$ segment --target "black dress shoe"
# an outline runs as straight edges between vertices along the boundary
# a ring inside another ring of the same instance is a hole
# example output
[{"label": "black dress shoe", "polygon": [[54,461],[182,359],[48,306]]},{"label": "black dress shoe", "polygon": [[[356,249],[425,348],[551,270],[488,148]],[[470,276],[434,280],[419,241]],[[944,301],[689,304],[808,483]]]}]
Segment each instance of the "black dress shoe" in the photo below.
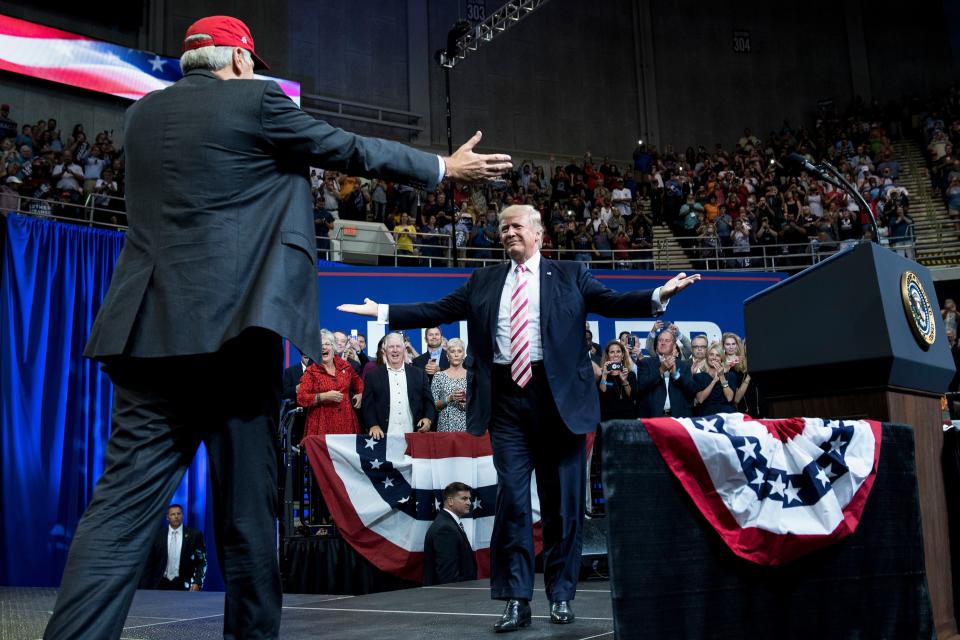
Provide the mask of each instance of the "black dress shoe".
[{"label": "black dress shoe", "polygon": [[530,626],[531,622],[531,609],[527,600],[512,599],[507,602],[505,610],[499,621],[494,626],[496,633],[515,631],[521,628]]},{"label": "black dress shoe", "polygon": [[575,616],[570,606],[569,601],[559,601],[551,603],[550,616],[551,622],[557,624],[567,624],[571,623],[575,620]]}]

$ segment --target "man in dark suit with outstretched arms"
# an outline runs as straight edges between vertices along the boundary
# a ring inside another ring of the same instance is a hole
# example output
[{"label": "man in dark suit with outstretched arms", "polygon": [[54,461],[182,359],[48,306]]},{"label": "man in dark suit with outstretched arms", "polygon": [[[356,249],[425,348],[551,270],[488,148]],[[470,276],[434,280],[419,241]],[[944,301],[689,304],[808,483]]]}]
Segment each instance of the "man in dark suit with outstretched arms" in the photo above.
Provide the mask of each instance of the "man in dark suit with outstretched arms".
[{"label": "man in dark suit with outstretched arms", "polygon": [[187,29],[181,61],[184,77],[166,89],[149,94],[127,109],[125,129],[126,197],[129,228],[106,297],[93,326],[85,355],[102,361],[115,386],[111,434],[102,477],[75,532],[54,611],[45,632],[45,638],[119,638],[146,555],[156,518],[167,504],[202,441],[206,447],[212,479],[217,550],[226,585],[224,638],[276,638],[279,630],[281,595],[275,540],[277,504],[275,434],[281,388],[281,336],[287,337],[305,354],[319,360],[316,253],[309,174],[310,165],[433,188],[444,175],[454,180],[486,181],[510,167],[509,157],[474,154],[479,133],[447,159],[388,141],[361,137],[335,128],[304,113],[271,81],[254,80],[254,66],[265,66],[255,52],[253,36],[243,22],[223,15],[200,19]]},{"label": "man in dark suit with outstretched arms", "polygon": [[471,491],[469,486],[460,482],[453,482],[444,489],[442,507],[427,532],[424,542],[424,566],[423,585],[428,586],[475,580],[477,576],[477,568],[473,550],[465,532],[462,521],[471,511]]},{"label": "man in dark suit with outstretched arms", "polygon": [[466,284],[437,302],[380,306],[367,298],[363,305],[343,304],[339,310],[375,317],[395,328],[427,327],[467,320],[470,350],[467,360],[467,430],[477,436],[489,430],[499,485],[491,544],[491,597],[507,601],[506,611],[494,627],[499,633],[530,625],[534,561],[530,490],[531,473],[536,470],[542,520],[544,577],[552,622],[563,624],[575,619],[569,602],[574,598],[580,563],[585,473],[585,434],[594,431],[599,421],[599,403],[591,364],[582,345],[587,313],[618,317],[643,317],[661,313],[668,299],[700,278],[680,274],[655,290],[621,293],[612,291],[593,278],[582,263],[547,260],[539,254],[543,230],[540,213],[529,205],[510,206],[500,213],[501,238],[511,262],[475,270]]}]

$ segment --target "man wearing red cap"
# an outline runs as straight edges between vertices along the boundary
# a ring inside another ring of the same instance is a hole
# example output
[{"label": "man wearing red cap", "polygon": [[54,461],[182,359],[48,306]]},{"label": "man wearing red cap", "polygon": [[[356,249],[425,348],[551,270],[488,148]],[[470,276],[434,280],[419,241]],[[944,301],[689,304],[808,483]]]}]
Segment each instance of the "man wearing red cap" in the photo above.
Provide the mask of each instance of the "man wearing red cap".
[{"label": "man wearing red cap", "polygon": [[84,354],[102,361],[115,386],[112,428],[103,474],[75,533],[54,612],[45,632],[45,638],[119,638],[155,526],[202,441],[205,445],[212,479],[217,547],[226,585],[224,638],[276,638],[279,631],[281,596],[274,532],[277,509],[275,440],[281,381],[281,335],[290,339],[305,353],[319,362],[320,346],[317,312],[316,253],[309,174],[310,165],[432,188],[445,176],[465,183],[489,180],[510,168],[510,156],[474,154],[480,132],[448,158],[442,158],[392,142],[353,135],[310,117],[295,106],[274,82],[252,80],[255,68],[267,66],[256,52],[250,30],[235,17],[213,16],[198,21],[188,28],[180,61],[185,77],[166,89],[148,95],[127,110],[125,136],[128,233],[109,288]]}]

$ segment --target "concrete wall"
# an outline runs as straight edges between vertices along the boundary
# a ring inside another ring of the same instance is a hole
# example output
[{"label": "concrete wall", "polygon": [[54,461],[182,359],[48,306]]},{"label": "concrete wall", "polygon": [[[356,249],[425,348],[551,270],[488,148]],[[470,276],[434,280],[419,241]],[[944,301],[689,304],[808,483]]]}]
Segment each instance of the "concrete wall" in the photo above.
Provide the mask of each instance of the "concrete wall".
[{"label": "concrete wall", "polygon": [[[638,137],[683,148],[692,144],[732,143],[744,126],[762,134],[787,118],[796,125],[804,121],[822,98],[843,106],[856,94],[883,100],[909,93],[924,95],[957,79],[958,64],[950,46],[960,27],[947,25],[943,7],[952,0],[918,0],[895,11],[879,10],[869,0],[807,0],[802,3],[772,3],[767,0],[716,0],[708,4],[686,0],[554,0],[462,62],[451,73],[455,145],[479,128],[486,132],[482,148],[504,150],[522,159],[526,153],[577,156],[590,149],[595,156],[628,157]],[[218,13],[234,14],[252,25],[258,49],[271,64],[274,74],[301,82],[304,92],[424,114],[428,130],[416,143],[441,149],[446,147],[443,73],[431,55],[446,44],[446,32],[463,14],[464,0],[152,0],[147,3],[142,24],[136,25],[139,9],[105,20],[102,12],[58,12],[36,3],[26,5],[0,0],[0,12],[112,41],[177,57],[185,28],[200,16]],[[19,121],[63,113],[62,121],[89,117],[88,128],[117,128],[124,102],[3,74],[0,101],[10,102]],[[404,139],[401,132],[331,118],[331,122],[360,132]],[[749,30],[752,53],[733,52],[733,30]],[[501,0],[487,0],[488,14],[501,5]],[[59,95],[69,96],[69,104],[55,105]]]},{"label": "concrete wall", "polygon": [[303,93],[317,93],[338,98],[403,109],[407,107],[406,2],[394,0],[281,0],[267,3],[257,0],[166,0],[166,25],[164,31],[164,47],[167,55],[178,56],[186,27],[198,18],[215,13],[226,13],[242,19],[251,27],[258,51],[272,68],[268,73],[301,82]]},{"label": "concrete wall", "polygon": [[[0,102],[11,104],[11,117],[20,124],[34,124],[40,119],[56,118],[65,140],[75,123],[82,123],[87,133],[113,129],[115,142],[122,142],[123,115],[129,102],[121,99],[4,72],[0,78]],[[28,3],[0,0],[0,14],[6,15],[83,35],[132,47],[137,47],[141,20],[140,6],[138,1],[109,12],[84,11],[79,8],[65,12],[57,3],[40,1]]]},{"label": "concrete wall", "polygon": [[138,37],[142,19],[142,0],[130,0],[124,3],[107,3],[101,8],[95,3],[76,3],[70,4],[48,0],[18,1],[0,0],[0,13],[5,15],[84,35],[97,39],[122,44],[129,47],[137,47]]},{"label": "concrete wall", "polygon": [[[830,0],[811,0],[801,3],[771,3],[764,0],[721,1],[712,3],[709,14],[694,0],[651,0],[654,41],[654,62],[657,72],[657,106],[661,115],[660,143],[670,143],[681,150],[698,142],[711,147],[716,141],[731,146],[745,126],[762,135],[788,117],[795,126],[804,113],[811,111],[819,99],[836,99],[840,105],[850,99],[851,76],[844,21],[826,19],[835,3]],[[734,53],[733,30],[750,31],[751,53]]]},{"label": "concrete wall", "polygon": [[55,118],[61,131],[61,140],[66,142],[75,124],[82,123],[89,138],[94,137],[90,134],[106,130],[113,132],[112,136],[115,144],[122,145],[124,114],[129,102],[124,100],[47,82],[4,74],[0,88],[0,102],[11,104],[11,118],[18,122],[18,128],[25,124],[35,124],[41,119]]},{"label": "concrete wall", "polygon": [[[483,130],[485,148],[507,150],[519,158],[527,151],[580,155],[589,148],[595,155],[628,157],[636,141],[638,116],[631,0],[605,0],[601,3],[578,0],[554,0],[456,66],[450,73],[455,146],[479,128]],[[446,33],[457,19],[457,5],[447,0],[430,0],[430,52],[445,46]],[[432,140],[437,145],[446,146],[442,70],[435,63],[431,67]],[[487,1],[488,14],[501,3]]]},{"label": "concrete wall", "polygon": [[953,60],[950,43],[951,35],[950,30],[960,30],[960,24],[952,23],[944,12],[944,5],[960,6],[955,0],[914,0],[909,3],[909,9],[895,15],[888,11],[878,11],[870,0],[860,0],[865,41],[869,56],[869,69],[873,96],[882,101],[908,95],[924,96],[933,88],[943,88],[960,79],[957,62]]}]

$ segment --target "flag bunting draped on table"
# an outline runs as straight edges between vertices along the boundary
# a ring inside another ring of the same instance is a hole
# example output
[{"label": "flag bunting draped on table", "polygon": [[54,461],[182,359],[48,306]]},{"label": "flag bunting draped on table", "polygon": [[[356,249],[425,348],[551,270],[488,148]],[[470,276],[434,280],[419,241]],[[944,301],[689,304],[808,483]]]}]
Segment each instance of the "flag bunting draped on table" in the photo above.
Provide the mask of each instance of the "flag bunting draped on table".
[{"label": "flag bunting draped on table", "polygon": [[[443,488],[456,480],[472,487],[472,513],[463,519],[464,529],[476,555],[479,577],[489,577],[489,549],[495,510],[497,479],[488,436],[478,437],[465,433],[411,433],[386,436],[379,441],[367,436],[340,435],[308,436],[302,442],[327,505],[342,536],[355,550],[380,570],[415,582],[422,579],[423,545],[426,532],[441,506]],[[534,476],[531,489],[536,551],[541,549],[538,496]]]},{"label": "flag bunting draped on table", "polygon": [[646,418],[643,423],[665,461],[702,514],[736,555],[763,565],[779,565],[826,546],[855,532],[875,478],[881,445],[881,424],[875,421],[802,418],[755,420],[744,414],[721,414],[696,418]]}]

